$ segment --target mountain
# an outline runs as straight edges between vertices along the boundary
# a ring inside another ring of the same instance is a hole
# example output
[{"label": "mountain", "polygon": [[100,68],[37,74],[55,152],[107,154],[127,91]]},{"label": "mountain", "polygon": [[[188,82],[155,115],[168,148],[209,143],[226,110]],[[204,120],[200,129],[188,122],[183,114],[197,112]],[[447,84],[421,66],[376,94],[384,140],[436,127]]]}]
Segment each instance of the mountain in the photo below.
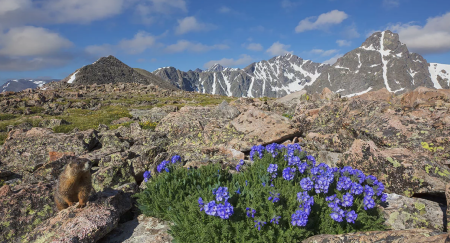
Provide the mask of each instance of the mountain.
[{"label": "mountain", "polygon": [[450,65],[434,64],[428,64],[426,60],[419,54],[409,52],[407,46],[399,41],[399,35],[388,30],[386,31],[373,33],[361,46],[347,53],[336,61],[333,65],[319,76],[314,84],[306,88],[307,91],[315,93],[320,92],[327,86],[331,91],[339,93],[344,96],[352,96],[365,93],[371,90],[377,90],[385,88],[390,92],[398,94],[414,89],[420,86],[432,88],[448,88],[448,82]]},{"label": "mountain", "polygon": [[21,91],[22,90],[30,88],[34,89],[38,87],[42,87],[45,84],[54,81],[59,81],[59,79],[35,79],[37,80],[29,79],[16,79],[14,80],[10,80],[6,82],[1,86],[0,87],[0,92],[12,91],[17,92]]},{"label": "mountain", "polygon": [[92,64],[84,66],[62,80],[62,82],[78,84],[89,84],[122,83],[131,83],[154,84],[162,88],[174,90],[176,87],[147,71],[140,69],[134,69],[128,66],[113,56],[111,56],[101,58]]},{"label": "mountain", "polygon": [[315,63],[309,60],[305,60],[289,53],[284,55],[271,58],[270,60],[253,63],[243,69],[233,68],[225,68],[219,64],[215,64],[210,68],[206,70],[198,70],[185,72],[172,67],[166,67],[157,69],[152,73],[170,82],[175,86],[183,90],[222,95],[240,97],[260,97],[264,96],[271,97],[282,97],[290,93],[303,89],[303,87],[313,84],[314,82],[321,73],[331,66],[326,64]]}]

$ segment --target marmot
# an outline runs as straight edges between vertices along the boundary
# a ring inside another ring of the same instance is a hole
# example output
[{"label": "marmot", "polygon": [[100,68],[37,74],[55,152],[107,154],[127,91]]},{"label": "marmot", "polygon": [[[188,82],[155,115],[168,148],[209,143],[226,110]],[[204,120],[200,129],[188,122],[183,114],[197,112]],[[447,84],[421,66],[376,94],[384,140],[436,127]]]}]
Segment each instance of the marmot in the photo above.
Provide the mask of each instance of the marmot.
[{"label": "marmot", "polygon": [[92,188],[90,168],[91,166],[90,161],[86,159],[82,159],[74,157],[70,157],[69,160],[70,161],[66,166],[60,175],[58,181],[54,195],[55,202],[58,210],[62,210],[78,202],[79,202],[78,207],[84,207],[89,197]]}]

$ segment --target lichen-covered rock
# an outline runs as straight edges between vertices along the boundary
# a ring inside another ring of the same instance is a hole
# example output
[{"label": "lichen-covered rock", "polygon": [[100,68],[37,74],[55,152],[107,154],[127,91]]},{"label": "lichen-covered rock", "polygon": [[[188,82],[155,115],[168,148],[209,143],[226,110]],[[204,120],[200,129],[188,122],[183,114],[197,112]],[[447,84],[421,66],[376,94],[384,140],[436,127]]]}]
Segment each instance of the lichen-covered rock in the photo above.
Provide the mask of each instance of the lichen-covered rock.
[{"label": "lichen-covered rock", "polygon": [[130,196],[120,191],[110,190],[106,190],[96,195],[96,199],[88,202],[87,206],[83,208],[70,207],[61,211],[53,217],[48,219],[42,223],[26,236],[24,242],[95,242],[103,237],[113,229],[118,223],[121,215],[132,208],[131,200]]},{"label": "lichen-covered rock", "polygon": [[386,220],[385,223],[391,230],[401,230],[419,228],[426,228],[438,231],[444,231],[444,225],[443,221],[446,209],[446,205],[439,205],[439,203],[419,198],[410,198],[396,194],[388,194],[386,206],[382,208],[383,214]]},{"label": "lichen-covered rock", "polygon": [[289,119],[280,115],[256,109],[251,109],[235,118],[231,123],[236,130],[244,135],[243,140],[248,143],[245,149],[249,150],[252,145],[259,144],[266,144],[283,141],[301,135],[300,131],[291,125]]},{"label": "lichen-covered rock", "polygon": [[167,113],[163,108],[157,107],[155,107],[149,110],[144,110],[134,109],[129,113],[134,117],[132,118],[138,119],[142,122],[158,122],[166,116],[168,115],[168,111]]},{"label": "lichen-covered rock", "polygon": [[147,217],[143,215],[139,215],[139,216],[131,221],[121,224],[112,231],[107,235],[98,241],[98,243],[140,243],[144,242],[161,243],[168,243],[172,242],[173,238],[168,234],[168,230],[170,227],[170,223],[156,218],[151,217]]},{"label": "lichen-covered rock", "polygon": [[41,166],[49,161],[51,152],[71,152],[77,156],[87,153],[97,145],[98,141],[97,131],[91,130],[69,134],[58,134],[49,129],[36,127],[29,130],[15,130],[10,132],[6,141],[3,147],[0,151],[0,159],[10,171],[20,173],[27,172],[31,173]]},{"label": "lichen-covered rock", "polygon": [[1,220],[0,225],[0,242],[21,242],[22,236],[30,232],[42,222],[54,215],[57,210],[53,201],[52,190],[53,184],[38,183],[40,184],[28,184],[12,189],[8,184],[0,188],[0,216]]},{"label": "lichen-covered rock", "polygon": [[44,119],[46,120],[42,120],[39,124],[39,127],[49,128],[51,129],[58,126],[70,123],[65,120],[61,119]]},{"label": "lichen-covered rock", "polygon": [[291,122],[303,133],[304,138],[303,142],[304,148],[313,154],[326,151],[342,154],[337,164],[353,166],[375,176],[385,183],[387,191],[411,197],[416,193],[427,193],[441,196],[445,190],[445,185],[450,182],[450,171],[446,165],[450,163],[450,94],[448,90],[433,90],[425,88],[418,88],[414,91],[398,96],[393,95],[386,90],[381,90],[350,98],[331,97],[331,100],[323,99],[318,95],[311,95],[309,99],[302,100],[298,103],[296,113]]},{"label": "lichen-covered rock", "polygon": [[428,229],[414,229],[410,230],[402,230],[380,231],[376,231],[362,232],[352,233],[337,235],[319,235],[313,236],[307,239],[302,241],[302,243],[337,243],[360,242],[373,242],[386,243],[390,242],[395,243],[405,242],[412,243],[445,243],[450,241],[450,237],[447,233],[439,232]]}]

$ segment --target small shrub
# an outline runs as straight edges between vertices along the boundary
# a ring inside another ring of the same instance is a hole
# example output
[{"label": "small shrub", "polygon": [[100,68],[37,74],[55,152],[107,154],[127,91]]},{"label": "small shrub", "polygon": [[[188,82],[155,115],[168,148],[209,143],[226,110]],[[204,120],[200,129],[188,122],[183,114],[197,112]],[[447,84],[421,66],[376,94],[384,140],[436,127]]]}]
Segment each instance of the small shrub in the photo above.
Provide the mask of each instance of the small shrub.
[{"label": "small shrub", "polygon": [[140,125],[142,129],[146,129],[153,130],[153,132],[158,124],[157,122],[146,121],[148,122],[139,122],[139,126]]},{"label": "small shrub", "polygon": [[282,115],[282,116],[288,118],[288,119],[292,119],[293,117],[293,115],[291,114],[285,113],[283,114]]},{"label": "small shrub", "polygon": [[317,165],[314,157],[308,155],[297,145],[284,146],[275,144],[265,146],[254,146],[249,155],[254,164],[248,167],[242,160],[235,169],[239,172],[233,174],[221,169],[219,165],[213,164],[194,169],[179,168],[178,163],[162,162],[157,168],[159,173],[152,178],[147,174],[147,189],[136,195],[139,207],[144,214],[172,221],[170,232],[177,242],[298,242],[308,237],[319,234],[337,234],[360,231],[379,230],[385,229],[382,218],[375,204],[385,200],[384,185],[373,176],[366,176],[361,171],[347,166],[341,169],[331,167],[322,163]]}]

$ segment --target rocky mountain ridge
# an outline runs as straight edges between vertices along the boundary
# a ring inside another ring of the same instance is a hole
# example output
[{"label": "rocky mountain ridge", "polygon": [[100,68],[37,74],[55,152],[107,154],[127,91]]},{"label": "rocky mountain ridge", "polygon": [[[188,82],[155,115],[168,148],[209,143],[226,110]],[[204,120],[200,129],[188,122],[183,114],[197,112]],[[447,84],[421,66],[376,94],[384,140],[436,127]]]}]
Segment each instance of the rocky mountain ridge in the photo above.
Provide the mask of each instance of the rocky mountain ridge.
[{"label": "rocky mountain ridge", "polygon": [[281,56],[274,57],[266,61],[256,62],[251,64],[243,69],[231,68],[225,68],[217,63],[207,70],[183,72],[172,67],[159,68],[152,73],[170,82],[181,89],[203,93],[215,94],[238,97],[282,97],[290,93],[300,90],[306,86],[311,85],[323,71],[327,69],[330,65],[315,63],[309,60],[305,60],[289,53]]},{"label": "rocky mountain ridge", "polygon": [[95,84],[118,83],[131,83],[154,84],[166,89],[174,90],[178,88],[148,72],[144,72],[131,68],[113,56],[111,56],[101,58],[92,64],[84,66],[62,80],[62,82],[70,84]]},{"label": "rocky mountain ridge", "polygon": [[59,79],[17,79],[13,80],[9,80],[3,84],[0,88],[0,93],[3,92],[11,91],[18,92],[28,88],[35,89],[39,87],[41,87],[45,84],[50,82],[59,81]]},{"label": "rocky mountain ridge", "polygon": [[204,93],[217,94],[240,97],[280,97],[304,89],[311,93],[321,92],[325,87],[344,96],[353,96],[385,88],[390,92],[400,94],[414,89],[420,86],[439,89],[444,88],[450,88],[450,65],[433,63],[429,63],[419,54],[409,52],[406,45],[400,42],[398,34],[387,31],[373,33],[361,46],[347,53],[332,65],[328,65],[311,62],[291,54],[287,54],[275,57],[267,61],[256,62],[242,69],[235,69],[225,68],[219,64],[215,64],[209,69],[184,72],[171,67],[157,69],[153,73],[170,82],[181,89]]}]

